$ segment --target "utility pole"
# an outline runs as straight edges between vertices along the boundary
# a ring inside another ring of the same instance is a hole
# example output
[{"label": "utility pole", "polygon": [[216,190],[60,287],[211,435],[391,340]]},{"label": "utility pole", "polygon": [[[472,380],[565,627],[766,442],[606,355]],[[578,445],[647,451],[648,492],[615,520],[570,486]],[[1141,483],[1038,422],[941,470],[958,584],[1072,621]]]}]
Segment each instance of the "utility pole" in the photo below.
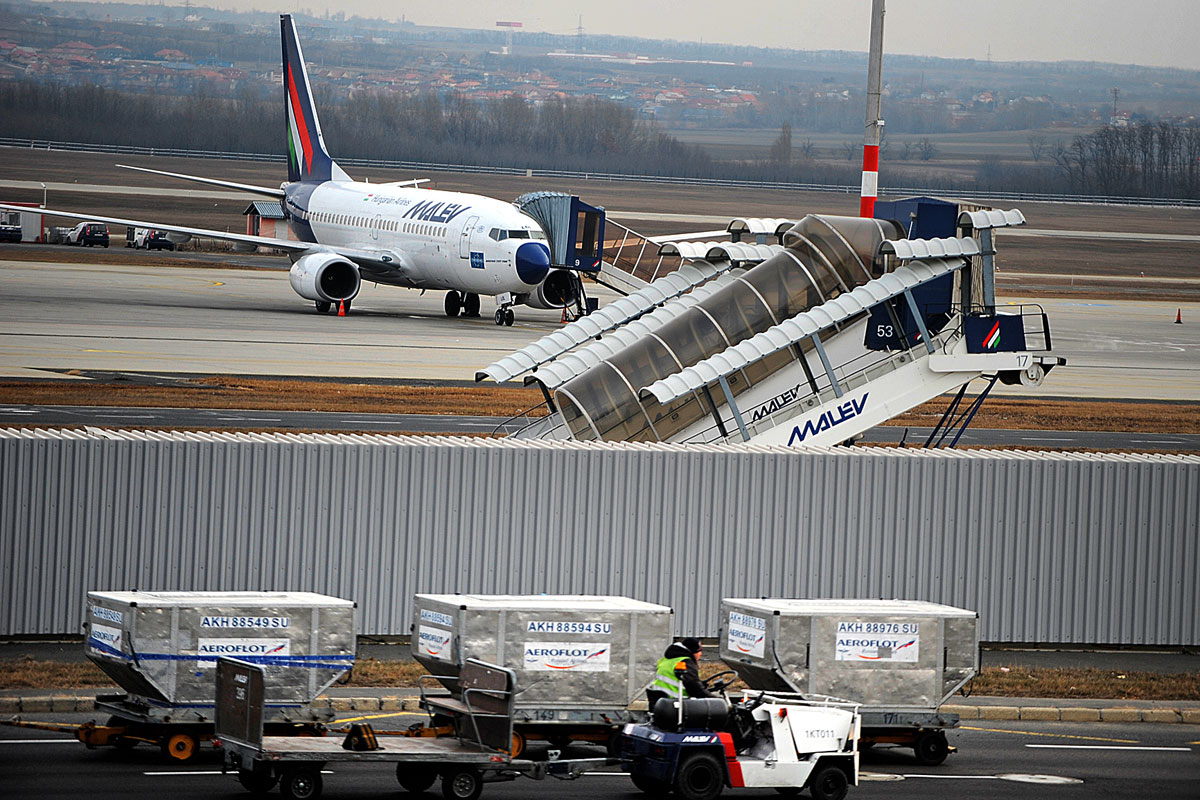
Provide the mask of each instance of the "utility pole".
[{"label": "utility pole", "polygon": [[1113,108],[1111,118],[1111,124],[1115,125],[1117,120],[1117,113],[1118,101],[1120,92],[1119,88],[1115,87],[1111,89],[1111,93],[1113,100]]},{"label": "utility pole", "polygon": [[884,122],[881,116],[881,99],[884,13],[885,0],[873,0],[871,23],[863,165],[860,206],[860,217],[873,218],[875,203],[878,193],[879,152]]}]

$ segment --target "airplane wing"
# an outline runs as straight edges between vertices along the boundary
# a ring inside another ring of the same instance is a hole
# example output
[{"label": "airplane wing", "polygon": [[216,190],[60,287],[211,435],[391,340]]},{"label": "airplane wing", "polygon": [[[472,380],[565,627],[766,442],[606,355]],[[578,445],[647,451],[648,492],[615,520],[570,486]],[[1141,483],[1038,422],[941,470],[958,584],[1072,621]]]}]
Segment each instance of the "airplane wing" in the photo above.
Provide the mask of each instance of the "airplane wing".
[{"label": "airplane wing", "polygon": [[285,194],[282,189],[257,186],[209,178],[122,164],[116,164],[118,168],[165,176],[208,185],[217,186],[280,199],[284,198]]},{"label": "airplane wing", "polygon": [[259,246],[282,250],[288,253],[301,254],[309,252],[332,252],[341,255],[368,272],[381,274],[403,272],[403,265],[395,252],[365,250],[228,232],[149,221],[144,221],[57,210],[0,204],[0,210],[34,213],[83,221],[153,229],[255,246]]}]

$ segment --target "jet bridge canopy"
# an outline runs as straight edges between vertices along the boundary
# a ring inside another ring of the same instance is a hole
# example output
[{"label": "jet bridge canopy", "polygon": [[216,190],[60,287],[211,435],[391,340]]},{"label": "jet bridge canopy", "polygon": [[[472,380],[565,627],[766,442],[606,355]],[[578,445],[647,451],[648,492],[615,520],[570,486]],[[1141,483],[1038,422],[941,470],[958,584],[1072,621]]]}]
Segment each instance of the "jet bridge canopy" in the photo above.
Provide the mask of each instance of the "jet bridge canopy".
[{"label": "jet bridge canopy", "polygon": [[[893,222],[862,218],[809,215],[786,232],[787,249],[750,270],[661,327],[654,335],[640,339],[559,387],[554,396],[573,437],[582,440],[664,441],[710,412],[695,394],[665,407],[652,398],[639,397],[639,390],[821,303],[871,280],[880,271],[873,258],[883,240],[903,238],[904,231]],[[781,363],[795,358],[786,350],[729,380],[735,395],[779,369]]]}]

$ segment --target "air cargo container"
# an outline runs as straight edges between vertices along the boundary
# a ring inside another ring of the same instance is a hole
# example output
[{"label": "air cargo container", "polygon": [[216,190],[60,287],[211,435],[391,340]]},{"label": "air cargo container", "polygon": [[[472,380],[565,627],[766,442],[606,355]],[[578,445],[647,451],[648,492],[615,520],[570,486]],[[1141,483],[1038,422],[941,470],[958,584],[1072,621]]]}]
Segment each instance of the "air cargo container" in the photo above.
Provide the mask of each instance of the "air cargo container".
[{"label": "air cargo container", "polygon": [[113,714],[107,725],[94,727],[85,743],[132,746],[140,742],[158,743],[167,755],[186,761],[212,732],[216,660],[223,655],[262,665],[266,674],[264,719],[268,726],[310,728],[333,718],[330,710],[313,708],[312,701],[353,666],[356,646],[355,602],[305,592],[88,592],[85,623],[85,654],[128,694],[98,696],[97,708]]},{"label": "air cargo container", "polygon": [[926,602],[908,600],[727,598],[721,601],[720,656],[750,688],[839,698],[862,704],[863,742],[867,744],[896,744],[912,747],[921,764],[938,764],[951,752],[944,730],[958,725],[958,716],[940,712],[940,707],[979,672],[978,614],[973,611]]},{"label": "air cargo container", "polygon": [[645,717],[643,712],[630,710],[631,704],[644,699],[644,690],[654,678],[657,661],[672,640],[673,611],[668,607],[617,596],[418,594],[414,599],[411,645],[413,656],[450,689],[467,658],[486,661],[515,671],[519,692],[515,700],[514,723],[517,737],[545,739],[561,744],[573,739],[607,742],[622,723]]}]

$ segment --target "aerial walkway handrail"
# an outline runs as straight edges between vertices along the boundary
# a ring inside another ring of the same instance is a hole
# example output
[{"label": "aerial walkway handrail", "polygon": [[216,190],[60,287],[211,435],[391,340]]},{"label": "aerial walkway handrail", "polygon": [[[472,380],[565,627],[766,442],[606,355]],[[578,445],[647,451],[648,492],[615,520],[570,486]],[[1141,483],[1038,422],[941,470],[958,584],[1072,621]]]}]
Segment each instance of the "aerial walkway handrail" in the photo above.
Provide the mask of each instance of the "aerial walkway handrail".
[{"label": "aerial walkway handrail", "polygon": [[475,373],[476,382],[491,378],[498,382],[507,381],[551,361],[581,344],[618,328],[672,299],[679,297],[731,269],[733,265],[697,262],[684,266],[625,297],[621,298],[502,358]]}]

